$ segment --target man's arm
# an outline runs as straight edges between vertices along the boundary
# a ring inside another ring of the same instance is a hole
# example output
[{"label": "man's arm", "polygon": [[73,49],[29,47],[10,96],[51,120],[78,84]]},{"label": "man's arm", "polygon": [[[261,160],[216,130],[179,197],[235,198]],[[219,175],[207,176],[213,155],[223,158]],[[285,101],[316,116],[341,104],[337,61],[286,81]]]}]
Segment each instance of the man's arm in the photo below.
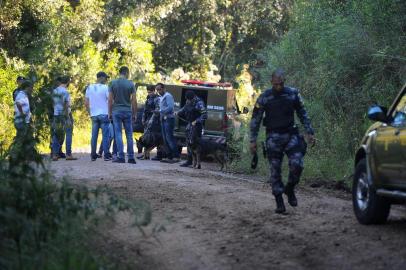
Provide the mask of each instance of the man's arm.
[{"label": "man's arm", "polygon": [[311,122],[309,118],[306,110],[305,110],[303,101],[299,93],[297,91],[295,101],[295,107],[296,113],[300,121],[303,125],[306,131],[306,138],[308,143],[314,147],[315,143],[314,131],[312,127]]},{"label": "man's arm", "polygon": [[86,97],[85,100],[85,104],[87,112],[90,113],[90,107],[89,98]]},{"label": "man's arm", "polygon": [[185,119],[186,117],[185,113],[184,109],[185,111],[185,106],[183,107],[178,111],[174,114],[176,115],[180,118]]},{"label": "man's arm", "polygon": [[86,86],[85,95],[85,106],[88,113],[90,114],[90,108],[89,95],[89,91],[88,93],[89,86]]},{"label": "man's arm", "polygon": [[256,153],[257,149],[257,145],[256,143],[260,127],[264,112],[264,105],[262,101],[262,94],[257,100],[253,110],[252,117],[250,123],[250,148],[252,153]]},{"label": "man's arm", "polygon": [[67,93],[65,94],[64,103],[63,101],[64,106],[63,111],[64,109],[65,116],[69,117],[70,100],[70,96],[69,93]]},{"label": "man's arm", "polygon": [[17,108],[21,115],[24,115],[22,107],[22,104],[18,102],[16,102],[16,104]]},{"label": "man's arm", "polygon": [[136,120],[137,116],[137,101],[136,92],[135,92],[131,95],[132,109],[132,117],[134,121]]},{"label": "man's arm", "polygon": [[110,90],[108,100],[108,116],[110,120],[112,119],[112,115],[113,99],[113,94]]}]

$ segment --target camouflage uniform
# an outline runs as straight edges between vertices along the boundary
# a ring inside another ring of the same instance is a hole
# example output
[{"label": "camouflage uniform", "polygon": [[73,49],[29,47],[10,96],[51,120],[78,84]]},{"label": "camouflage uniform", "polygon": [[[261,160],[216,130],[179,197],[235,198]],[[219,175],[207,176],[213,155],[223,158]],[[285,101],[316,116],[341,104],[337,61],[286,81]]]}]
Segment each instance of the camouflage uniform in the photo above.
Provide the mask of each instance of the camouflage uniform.
[{"label": "camouflage uniform", "polygon": [[[251,136],[249,141],[256,142],[261,122],[263,118],[263,124],[266,128],[266,145],[268,158],[271,172],[270,180],[273,195],[277,196],[283,193],[285,189],[282,181],[281,172],[281,167],[284,154],[288,155],[289,165],[289,174],[288,185],[295,186],[299,181],[303,168],[303,159],[306,149],[306,144],[302,135],[299,134],[298,129],[295,125],[294,112],[296,113],[308,134],[314,134],[313,128],[305,110],[303,102],[298,90],[289,87],[286,87],[280,92],[270,89],[261,94],[257,100],[254,108],[250,125]],[[265,112],[265,118],[262,117]]]},{"label": "camouflage uniform", "polygon": [[[151,141],[158,142],[162,141],[161,128],[159,113],[159,96],[154,94],[155,95],[148,96],[145,104],[144,111],[142,119],[145,129],[144,128],[144,133],[141,139],[144,143],[148,145]],[[162,156],[162,143],[161,142],[158,146],[158,156]],[[155,139],[147,138],[152,135]]]},{"label": "camouflage uniform", "polygon": [[[181,108],[178,112],[178,117],[182,118],[188,122],[186,129],[186,137],[189,144],[199,143],[199,139],[201,138],[202,134],[202,130],[204,122],[207,118],[207,111],[204,103],[199,97],[195,96],[192,100],[187,100],[185,106]],[[196,121],[196,123],[193,127],[192,122]]]},{"label": "camouflage uniform", "polygon": [[154,94],[147,96],[147,98],[146,100],[143,114],[142,119],[143,124],[146,125],[147,123],[154,113],[154,110],[155,112],[157,106],[160,106],[156,103],[159,103],[158,95]]}]

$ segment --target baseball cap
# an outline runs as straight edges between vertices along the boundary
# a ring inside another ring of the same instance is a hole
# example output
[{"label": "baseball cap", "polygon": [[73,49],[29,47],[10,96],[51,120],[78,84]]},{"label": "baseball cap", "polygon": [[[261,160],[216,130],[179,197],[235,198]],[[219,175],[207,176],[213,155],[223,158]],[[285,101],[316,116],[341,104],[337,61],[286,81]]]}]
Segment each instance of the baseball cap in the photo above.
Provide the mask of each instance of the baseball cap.
[{"label": "baseball cap", "polygon": [[98,78],[102,77],[106,78],[110,78],[109,77],[105,72],[101,71],[97,73],[96,77]]},{"label": "baseball cap", "polygon": [[25,77],[21,76],[18,76],[16,80],[18,81],[22,80],[26,80]]}]

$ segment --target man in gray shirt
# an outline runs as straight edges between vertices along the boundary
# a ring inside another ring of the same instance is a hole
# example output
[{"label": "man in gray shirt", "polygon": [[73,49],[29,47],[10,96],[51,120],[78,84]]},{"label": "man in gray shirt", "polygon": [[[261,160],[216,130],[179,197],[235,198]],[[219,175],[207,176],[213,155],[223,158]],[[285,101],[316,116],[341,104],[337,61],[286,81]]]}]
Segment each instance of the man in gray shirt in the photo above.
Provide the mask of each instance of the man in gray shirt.
[{"label": "man in gray shirt", "polygon": [[129,68],[124,66],[120,68],[119,72],[120,76],[118,79],[112,81],[109,87],[109,95],[108,106],[109,120],[112,118],[115,132],[115,138],[117,145],[118,157],[112,161],[118,163],[125,163],[122,134],[122,126],[124,126],[127,142],[127,147],[128,163],[135,164],[133,142],[133,133],[132,122],[135,122],[137,113],[137,102],[135,85],[132,81],[128,80],[129,76]]}]

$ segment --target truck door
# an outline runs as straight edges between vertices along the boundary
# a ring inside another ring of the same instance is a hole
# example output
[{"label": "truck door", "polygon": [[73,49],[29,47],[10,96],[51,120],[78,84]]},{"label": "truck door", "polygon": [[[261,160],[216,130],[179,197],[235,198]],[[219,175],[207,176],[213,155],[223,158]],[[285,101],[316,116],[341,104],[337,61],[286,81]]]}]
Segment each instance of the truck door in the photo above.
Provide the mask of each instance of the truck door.
[{"label": "truck door", "polygon": [[376,152],[377,168],[380,179],[384,185],[396,187],[406,184],[406,95],[403,95],[399,100],[399,101],[391,115],[392,121],[387,125],[382,126],[377,130],[376,145]]},{"label": "truck door", "polygon": [[397,134],[399,142],[399,149],[401,152],[401,157],[402,169],[400,175],[396,178],[391,181],[394,185],[398,186],[402,186],[406,188],[406,94],[404,94],[400,100],[398,106],[397,104],[396,109],[393,114],[393,119],[394,119],[392,124],[394,128],[396,128],[395,134]]}]

